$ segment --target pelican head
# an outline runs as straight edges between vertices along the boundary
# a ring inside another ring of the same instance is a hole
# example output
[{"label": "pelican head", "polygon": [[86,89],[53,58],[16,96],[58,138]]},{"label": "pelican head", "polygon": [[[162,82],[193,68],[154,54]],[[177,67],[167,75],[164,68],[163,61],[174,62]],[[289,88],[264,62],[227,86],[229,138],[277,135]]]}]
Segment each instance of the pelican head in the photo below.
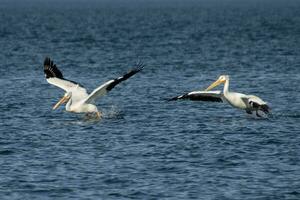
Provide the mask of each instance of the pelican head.
[{"label": "pelican head", "polygon": [[217,80],[208,87],[205,91],[208,91],[216,87],[221,84],[227,82],[225,81],[229,80],[229,76],[227,75],[221,75]]},{"label": "pelican head", "polygon": [[71,97],[71,92],[66,92],[68,93],[64,93],[66,94],[54,105],[53,110],[57,109],[61,104],[68,102],[68,101]]}]

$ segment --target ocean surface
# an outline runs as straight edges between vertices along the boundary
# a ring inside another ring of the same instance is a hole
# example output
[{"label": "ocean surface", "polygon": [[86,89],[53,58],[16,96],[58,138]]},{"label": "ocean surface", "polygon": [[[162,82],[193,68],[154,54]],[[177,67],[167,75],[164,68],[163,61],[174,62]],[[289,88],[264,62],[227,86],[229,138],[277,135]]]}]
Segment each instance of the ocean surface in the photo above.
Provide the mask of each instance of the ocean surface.
[{"label": "ocean surface", "polygon": [[[265,200],[300,199],[300,1],[294,0],[223,0],[189,0],[185,1],[173,0],[84,1],[0,0],[0,152],[0,200],[29,199],[215,199],[227,200],[254,199]],[[46,56],[51,57],[67,78],[80,83],[91,91],[104,82],[122,75],[141,61],[145,64],[144,70],[112,90],[109,94],[98,101],[97,105],[104,115],[101,121],[88,119],[83,115],[65,112],[64,106],[53,112],[53,106],[64,92],[46,82],[43,72],[43,62]],[[235,109],[225,103],[182,101],[169,102],[164,99],[195,90],[203,90],[223,73],[231,76],[230,90],[250,94],[254,94],[268,102],[272,109],[273,116],[265,119],[247,115],[244,111]]]}]

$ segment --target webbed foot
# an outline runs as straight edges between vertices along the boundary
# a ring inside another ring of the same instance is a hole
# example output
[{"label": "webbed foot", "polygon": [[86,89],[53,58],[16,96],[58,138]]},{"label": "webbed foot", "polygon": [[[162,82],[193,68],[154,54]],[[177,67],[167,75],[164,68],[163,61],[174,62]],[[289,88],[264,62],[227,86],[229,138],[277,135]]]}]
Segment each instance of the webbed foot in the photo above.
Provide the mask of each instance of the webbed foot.
[{"label": "webbed foot", "polygon": [[262,117],[262,116],[258,114],[258,110],[256,110],[256,116],[258,117]]},{"label": "webbed foot", "polygon": [[97,119],[101,119],[102,117],[102,116],[101,112],[97,111],[96,113]]}]

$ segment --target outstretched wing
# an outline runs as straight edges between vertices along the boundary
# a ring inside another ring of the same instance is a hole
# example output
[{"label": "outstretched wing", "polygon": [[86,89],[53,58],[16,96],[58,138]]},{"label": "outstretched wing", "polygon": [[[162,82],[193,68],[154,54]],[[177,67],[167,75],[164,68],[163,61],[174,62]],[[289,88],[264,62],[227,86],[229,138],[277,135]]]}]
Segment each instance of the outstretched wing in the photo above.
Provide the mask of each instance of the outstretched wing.
[{"label": "outstretched wing", "polygon": [[85,103],[90,103],[94,102],[96,98],[103,96],[109,92],[111,90],[117,85],[123,81],[127,80],[129,78],[137,73],[143,69],[144,65],[142,63],[138,63],[136,68],[132,70],[120,77],[113,80],[108,81],[103,84],[97,88],[86,98]]},{"label": "outstretched wing", "polygon": [[167,100],[172,101],[182,99],[186,99],[194,101],[205,101],[218,102],[222,102],[224,101],[222,92],[220,91],[192,91],[194,92],[190,92],[183,95],[177,96],[169,99]]},{"label": "outstretched wing", "polygon": [[77,83],[73,81],[65,79],[60,71],[49,57],[46,57],[44,63],[44,71],[47,82],[60,88],[66,91],[67,92],[72,92],[72,100],[76,101],[87,97],[88,95],[85,88],[84,88]]}]

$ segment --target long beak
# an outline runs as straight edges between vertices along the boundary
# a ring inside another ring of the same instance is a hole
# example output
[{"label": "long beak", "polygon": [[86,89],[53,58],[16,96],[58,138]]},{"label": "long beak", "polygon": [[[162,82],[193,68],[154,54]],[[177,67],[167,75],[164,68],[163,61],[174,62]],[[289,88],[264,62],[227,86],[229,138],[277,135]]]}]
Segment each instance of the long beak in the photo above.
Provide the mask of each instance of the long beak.
[{"label": "long beak", "polygon": [[63,97],[54,105],[53,110],[57,109],[60,105],[68,101],[69,97],[65,96]]},{"label": "long beak", "polygon": [[223,83],[226,81],[218,80],[216,81],[210,85],[207,89],[204,90],[207,91],[208,91],[216,87],[222,83]]}]

